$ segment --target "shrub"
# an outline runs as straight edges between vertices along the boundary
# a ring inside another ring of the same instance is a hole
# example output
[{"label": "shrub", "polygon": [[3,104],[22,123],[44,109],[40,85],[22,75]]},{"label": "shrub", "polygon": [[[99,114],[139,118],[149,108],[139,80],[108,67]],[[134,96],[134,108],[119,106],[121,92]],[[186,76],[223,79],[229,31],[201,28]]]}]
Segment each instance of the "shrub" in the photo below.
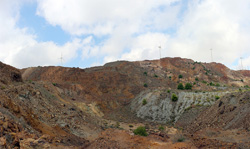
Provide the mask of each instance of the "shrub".
[{"label": "shrub", "polygon": [[196,76],[195,81],[199,81],[198,76],[197,78]]},{"label": "shrub", "polygon": [[192,84],[190,83],[186,83],[185,86],[186,91],[187,90],[191,90],[192,88]]},{"label": "shrub", "polygon": [[217,94],[215,97],[216,100],[220,99],[220,98]]},{"label": "shrub", "polygon": [[168,90],[167,89],[167,93],[170,93],[172,91]]},{"label": "shrub", "polygon": [[220,84],[218,83],[216,83],[216,87],[220,87]]},{"label": "shrub", "polygon": [[138,128],[133,131],[133,132],[135,135],[146,136],[148,135],[145,128],[146,127],[140,126]]},{"label": "shrub", "polygon": [[185,140],[184,136],[181,135],[177,140],[179,142],[184,142]]},{"label": "shrub", "polygon": [[129,126],[130,128],[134,127],[134,126],[130,124]]},{"label": "shrub", "polygon": [[184,88],[183,84],[181,83],[179,83],[177,89],[183,90]]},{"label": "shrub", "polygon": [[148,87],[149,86],[145,83],[144,82],[144,87]]},{"label": "shrub", "polygon": [[159,76],[155,74],[154,77],[158,77]]},{"label": "shrub", "polygon": [[144,100],[143,98],[142,105],[146,105],[147,104],[147,100],[145,99]]},{"label": "shrub", "polygon": [[169,77],[170,81],[172,77],[170,75]]},{"label": "shrub", "polygon": [[173,102],[176,102],[178,99],[177,95],[173,93],[171,98]]},{"label": "shrub", "polygon": [[184,77],[181,75],[179,75],[180,80],[182,78]]},{"label": "shrub", "polygon": [[212,82],[210,82],[209,84],[210,86],[214,86],[216,85]]},{"label": "shrub", "polygon": [[161,132],[162,131],[166,129],[162,126],[158,126],[160,127],[158,128]]},{"label": "shrub", "polygon": [[202,83],[207,84],[207,82],[203,80]]},{"label": "shrub", "polygon": [[52,82],[53,86],[57,86],[57,83],[53,83]]},{"label": "shrub", "polygon": [[147,72],[142,73],[146,76],[147,76]]},{"label": "shrub", "polygon": [[241,78],[241,82],[244,82],[243,78],[242,80]]}]

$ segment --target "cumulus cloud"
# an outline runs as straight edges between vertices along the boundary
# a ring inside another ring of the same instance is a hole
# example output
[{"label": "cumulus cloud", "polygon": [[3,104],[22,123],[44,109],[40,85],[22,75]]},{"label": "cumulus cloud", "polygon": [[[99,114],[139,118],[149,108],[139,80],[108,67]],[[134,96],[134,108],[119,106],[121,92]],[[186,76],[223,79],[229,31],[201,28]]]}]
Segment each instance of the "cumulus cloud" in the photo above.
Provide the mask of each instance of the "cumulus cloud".
[{"label": "cumulus cloud", "polygon": [[53,41],[43,42],[38,42],[36,39],[36,35],[30,34],[27,32],[27,28],[20,28],[16,26],[16,24],[19,18],[19,10],[21,6],[24,2],[28,2],[28,0],[24,0],[20,1],[16,0],[10,1],[4,0],[0,2],[0,23],[1,21],[0,28],[0,60],[8,64],[12,65],[16,67],[21,68],[32,66],[45,65],[55,65],[60,64],[59,58],[63,52],[64,62],[68,61],[75,57],[76,57],[76,53],[78,49],[79,49],[84,45],[88,44],[88,39],[79,39],[75,38],[61,46],[57,45]]},{"label": "cumulus cloud", "polygon": [[[142,0],[138,1],[126,0],[90,0],[74,0],[70,1],[64,0],[36,0],[37,4],[37,9],[36,14],[45,19],[49,25],[58,26],[71,35],[72,40],[60,46],[51,41],[43,42],[38,42],[35,35],[27,33],[26,28],[19,28],[15,26],[19,16],[20,1],[15,0],[11,1],[4,0],[0,2],[0,21],[3,22],[0,26],[0,59],[19,67],[30,66],[29,60],[35,65],[49,65],[59,64],[56,59],[60,57],[61,52],[57,51],[64,51],[66,60],[74,59],[80,51],[82,60],[97,59],[101,59],[91,65],[95,65],[117,60],[135,60],[154,59],[159,58],[159,50],[158,46],[161,45],[161,56],[192,58],[197,61],[211,62],[210,49],[213,49],[213,57],[214,61],[223,63],[232,68],[236,68],[239,64],[239,58],[243,56],[245,67],[250,67],[249,59],[250,55],[249,51],[250,47],[248,43],[250,39],[250,18],[248,15],[250,12],[250,2],[247,0],[240,0],[236,1],[230,0],[192,0],[188,1],[182,0]],[[45,57],[43,62],[40,57]],[[33,55],[38,57],[35,60]],[[22,2],[29,0],[21,0]],[[28,53],[26,57],[24,53]]]},{"label": "cumulus cloud", "polygon": [[215,61],[224,63],[230,65],[237,59],[244,54],[248,53],[250,47],[248,43],[249,39],[249,26],[244,25],[250,19],[244,14],[247,10],[249,15],[250,11],[249,7],[244,6],[250,3],[244,0],[238,1],[224,1],[206,0],[199,2],[194,0],[191,6],[190,4],[181,26],[178,29],[176,38],[172,38],[170,42],[169,48],[172,55],[192,58],[196,60],[211,62],[210,49],[213,48],[213,57]]},{"label": "cumulus cloud", "polygon": [[[146,22],[150,24],[153,22],[149,16],[149,15],[157,12],[157,14],[152,16],[153,19],[157,16],[155,15],[164,16],[165,8],[172,3],[179,0],[142,0],[138,1],[130,0],[104,0],[91,0],[93,1],[85,0],[74,0],[70,1],[64,0],[38,0],[38,7],[37,14],[45,18],[49,23],[53,25],[57,25],[61,26],[64,30],[70,33],[75,35],[90,34],[101,35],[112,34],[115,29],[121,25],[126,24],[129,28],[133,30],[132,32],[140,32],[142,25],[144,26]],[[155,23],[161,23],[160,19],[156,19]],[[161,11],[157,11],[159,7],[163,7]],[[166,17],[171,17],[170,15]]]}]

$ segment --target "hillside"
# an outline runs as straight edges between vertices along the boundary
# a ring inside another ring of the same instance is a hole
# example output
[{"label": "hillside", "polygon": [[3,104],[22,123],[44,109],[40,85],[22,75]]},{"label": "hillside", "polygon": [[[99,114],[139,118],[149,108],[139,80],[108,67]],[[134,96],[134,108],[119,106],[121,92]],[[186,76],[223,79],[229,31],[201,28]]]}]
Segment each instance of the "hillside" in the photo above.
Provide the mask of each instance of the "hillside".
[{"label": "hillside", "polygon": [[[0,137],[2,147],[12,147],[36,148],[53,147],[60,148],[64,147],[73,148],[132,148],[139,145],[143,148],[147,146],[154,148],[170,146],[178,148],[223,147],[246,147],[250,144],[248,139],[249,133],[249,109],[248,100],[250,80],[250,71],[234,71],[219,63],[203,63],[181,58],[164,58],[160,60],[151,60],[131,62],[125,61],[112,62],[103,66],[84,69],[59,67],[52,66],[48,67],[35,67],[19,70],[10,66],[0,63],[1,86],[0,95],[1,99],[0,106],[0,128],[1,132]],[[243,139],[239,140],[226,140],[221,137],[207,136],[205,143],[201,132],[210,128],[222,133],[237,131]],[[149,137],[134,136],[132,132],[137,126],[146,126]],[[188,83],[192,84],[192,90],[177,90],[178,83],[184,84]],[[178,137],[186,137],[186,142],[178,142]],[[178,101],[172,101],[173,93],[178,97]],[[159,126],[163,127],[165,131],[158,131]],[[208,143],[212,138],[217,143]],[[215,119],[220,119],[219,123],[215,123]],[[223,114],[216,112],[224,110]],[[224,105],[218,108],[218,104]],[[243,113],[239,116],[238,112]],[[231,101],[235,103],[233,106]]]}]

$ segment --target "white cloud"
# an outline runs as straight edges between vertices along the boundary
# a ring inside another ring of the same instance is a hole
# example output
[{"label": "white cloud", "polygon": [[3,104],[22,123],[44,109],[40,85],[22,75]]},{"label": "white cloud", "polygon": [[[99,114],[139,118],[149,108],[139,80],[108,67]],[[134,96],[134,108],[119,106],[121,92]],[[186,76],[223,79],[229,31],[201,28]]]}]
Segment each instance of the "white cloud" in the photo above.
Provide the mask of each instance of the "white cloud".
[{"label": "white cloud", "polygon": [[19,16],[19,10],[21,6],[24,2],[28,2],[28,0],[24,0],[20,1],[16,0],[10,1],[5,0],[0,2],[0,23],[1,21],[0,28],[0,60],[6,63],[14,66],[20,68],[32,66],[45,65],[56,65],[61,63],[59,59],[62,51],[65,63],[75,57],[77,50],[81,48],[83,45],[88,44],[88,40],[80,39],[74,39],[68,42],[61,46],[58,45],[51,41],[47,42],[40,42],[36,41],[36,36],[31,34],[27,33],[26,28],[20,28],[16,26]]},{"label": "white cloud", "polygon": [[[177,1],[178,0],[142,0],[138,1],[130,0],[104,0],[91,0],[93,1],[85,0],[73,0],[69,1],[65,0],[38,0],[38,9],[37,14],[44,17],[49,23],[53,25],[57,25],[61,26],[64,30],[72,34],[77,35],[88,34],[101,35],[112,34],[115,28],[123,24],[127,24],[129,29],[131,25],[134,28],[133,33],[138,32],[142,29],[144,29],[145,23],[152,23],[152,19],[148,17],[153,11],[155,13],[158,7],[169,6],[170,3]],[[165,10],[161,11],[158,11],[156,15],[163,16]],[[156,19],[156,23],[161,21]],[[155,18],[155,15],[151,17]],[[171,17],[170,15],[166,17]]]},{"label": "white cloud", "polygon": [[169,48],[172,56],[177,56],[186,57],[201,61],[211,62],[210,52],[210,48],[214,49],[213,50],[213,57],[215,61],[224,63],[230,66],[237,59],[242,55],[248,52],[250,47],[248,43],[249,39],[249,25],[245,26],[246,23],[249,22],[249,17],[245,15],[250,13],[249,6],[250,2],[245,0],[235,1],[226,1],[206,0],[199,2],[195,0],[189,7],[182,23],[180,27],[177,32],[177,37],[171,39]]}]

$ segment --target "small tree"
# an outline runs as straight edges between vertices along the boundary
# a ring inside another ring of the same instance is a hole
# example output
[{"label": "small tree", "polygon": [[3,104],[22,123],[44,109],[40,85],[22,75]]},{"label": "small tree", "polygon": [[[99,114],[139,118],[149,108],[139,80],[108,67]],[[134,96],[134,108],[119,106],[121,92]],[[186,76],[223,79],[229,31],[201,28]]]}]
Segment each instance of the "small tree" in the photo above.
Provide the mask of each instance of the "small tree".
[{"label": "small tree", "polygon": [[173,102],[176,102],[178,99],[177,95],[173,93],[171,98]]},{"label": "small tree", "polygon": [[184,88],[183,84],[181,83],[179,83],[177,89],[183,90]]},{"label": "small tree", "polygon": [[145,127],[141,126],[140,126],[132,132],[136,135],[144,136],[148,136],[147,132],[146,131]]},{"label": "small tree", "polygon": [[187,90],[191,90],[192,88],[192,84],[190,83],[186,83],[185,86],[186,91]]}]

